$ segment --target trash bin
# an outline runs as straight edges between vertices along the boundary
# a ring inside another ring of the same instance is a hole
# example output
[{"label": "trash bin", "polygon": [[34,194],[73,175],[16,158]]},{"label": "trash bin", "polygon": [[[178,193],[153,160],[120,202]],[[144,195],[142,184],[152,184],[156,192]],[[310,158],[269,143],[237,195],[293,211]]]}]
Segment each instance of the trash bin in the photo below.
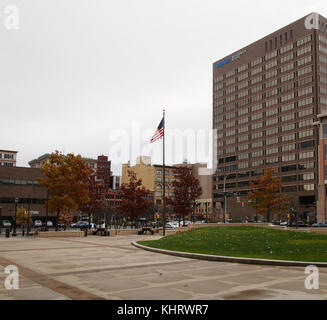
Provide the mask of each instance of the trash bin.
[{"label": "trash bin", "polygon": [[6,237],[9,238],[10,236],[10,229],[8,228],[6,228]]}]

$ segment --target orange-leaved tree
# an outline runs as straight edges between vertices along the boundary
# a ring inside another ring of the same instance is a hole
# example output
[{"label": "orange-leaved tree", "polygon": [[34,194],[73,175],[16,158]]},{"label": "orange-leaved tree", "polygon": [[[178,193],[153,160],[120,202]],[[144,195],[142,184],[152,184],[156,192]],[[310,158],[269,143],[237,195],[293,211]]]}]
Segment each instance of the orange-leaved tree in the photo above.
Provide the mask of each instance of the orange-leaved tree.
[{"label": "orange-leaved tree", "polygon": [[198,180],[192,174],[190,169],[185,166],[181,166],[176,169],[175,174],[175,179],[172,184],[174,191],[174,196],[167,198],[167,203],[173,207],[174,212],[178,215],[183,218],[183,226],[185,223],[185,217],[192,213],[192,209],[194,205],[195,199],[199,197],[202,193],[202,189]]},{"label": "orange-leaved tree", "polygon": [[98,212],[103,212],[105,209],[106,196],[106,192],[108,188],[104,182],[103,179],[98,179],[96,173],[92,173],[88,178],[88,186],[89,184],[88,191],[89,198],[90,200],[86,203],[82,203],[80,207],[80,209],[88,214],[89,222],[90,224],[91,222],[91,215]]},{"label": "orange-leaved tree", "polygon": [[142,185],[142,180],[137,178],[136,173],[132,171],[128,170],[129,183],[123,183],[120,188],[122,202],[121,200],[121,206],[117,208],[120,214],[129,219],[135,222],[137,218],[141,215],[146,212],[150,204],[149,197],[150,191],[143,186]]},{"label": "orange-leaved tree", "polygon": [[17,215],[16,222],[21,226],[23,230],[28,227],[31,223],[32,221],[32,217],[30,213],[23,207],[19,207],[17,210]]},{"label": "orange-leaved tree", "polygon": [[267,220],[270,223],[271,215],[276,214],[280,215],[288,211],[290,207],[290,198],[287,194],[283,194],[280,192],[281,186],[281,179],[277,176],[273,176],[274,170],[271,166],[264,171],[264,175],[250,183],[252,190],[248,194],[248,198],[247,205],[253,207],[256,213],[262,215],[266,214]]},{"label": "orange-leaved tree", "polygon": [[89,175],[91,174],[91,170],[81,156],[79,155],[70,154],[64,155],[58,151],[49,155],[48,162],[43,164],[41,168],[44,177],[38,179],[40,185],[48,189],[49,195],[48,205],[50,212],[56,212],[57,216],[56,225],[58,224],[60,213],[65,210],[65,215],[70,214],[71,209],[77,209],[90,201],[89,194]]}]

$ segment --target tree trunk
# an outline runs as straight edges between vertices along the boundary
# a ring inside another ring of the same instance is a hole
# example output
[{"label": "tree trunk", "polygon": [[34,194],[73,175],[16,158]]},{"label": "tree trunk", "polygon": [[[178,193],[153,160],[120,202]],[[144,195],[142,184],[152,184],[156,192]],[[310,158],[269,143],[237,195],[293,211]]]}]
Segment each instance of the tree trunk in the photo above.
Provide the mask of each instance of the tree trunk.
[{"label": "tree trunk", "polygon": [[[59,218],[60,210],[57,210],[56,225],[55,231],[58,231],[58,226]],[[46,228],[47,226],[47,220],[46,222]]]},{"label": "tree trunk", "polygon": [[268,209],[267,216],[267,222],[271,223],[270,222],[270,212]]}]

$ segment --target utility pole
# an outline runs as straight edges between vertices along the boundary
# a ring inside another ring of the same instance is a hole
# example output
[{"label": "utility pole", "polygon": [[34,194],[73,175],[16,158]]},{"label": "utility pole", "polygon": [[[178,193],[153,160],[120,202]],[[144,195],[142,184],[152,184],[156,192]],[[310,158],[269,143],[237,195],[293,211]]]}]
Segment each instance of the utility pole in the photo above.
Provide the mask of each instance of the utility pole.
[{"label": "utility pole", "polygon": [[226,181],[227,177],[231,174],[226,174],[228,175],[224,175],[223,191],[224,193],[224,205],[223,218],[223,222],[226,223],[226,216],[227,210],[226,195],[227,197],[226,190]]},{"label": "utility pole", "polygon": [[17,216],[17,205],[19,200],[16,196],[15,200],[15,204],[14,219],[14,227],[12,236],[17,236],[16,228],[17,226],[16,220]]}]

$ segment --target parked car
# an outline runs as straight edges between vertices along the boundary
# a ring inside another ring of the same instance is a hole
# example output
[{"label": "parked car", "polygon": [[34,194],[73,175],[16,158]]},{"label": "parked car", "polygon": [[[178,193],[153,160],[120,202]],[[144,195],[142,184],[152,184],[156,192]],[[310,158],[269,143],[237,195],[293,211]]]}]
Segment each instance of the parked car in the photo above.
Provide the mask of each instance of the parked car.
[{"label": "parked car", "polygon": [[167,224],[166,222],[165,228],[167,229],[171,229],[175,228],[173,224],[169,222]]},{"label": "parked car", "polygon": [[37,227],[42,227],[42,221],[40,220],[35,220],[34,222],[34,226]]},{"label": "parked car", "polygon": [[327,221],[323,221],[323,222],[313,224],[311,227],[316,228],[317,227],[322,228],[327,227]]},{"label": "parked car", "polygon": [[59,230],[66,230],[66,225],[62,223],[58,223],[57,226]]},{"label": "parked car", "polygon": [[53,227],[53,222],[51,221],[47,221],[47,227]]},{"label": "parked car", "polygon": [[285,222],[281,222],[280,225],[281,226],[288,226],[288,225],[287,221],[283,221]]},{"label": "parked car", "polygon": [[78,228],[82,229],[85,228],[89,228],[89,224],[88,221],[79,221],[73,224],[71,224],[71,227],[74,228]]},{"label": "parked car", "polygon": [[[305,228],[309,226],[305,223],[301,221],[298,221],[297,226],[300,228]],[[292,227],[296,227],[296,222],[293,222],[291,226]]]},{"label": "parked car", "polygon": [[3,220],[2,223],[1,223],[4,228],[10,228],[11,227],[11,223],[7,220]]}]

